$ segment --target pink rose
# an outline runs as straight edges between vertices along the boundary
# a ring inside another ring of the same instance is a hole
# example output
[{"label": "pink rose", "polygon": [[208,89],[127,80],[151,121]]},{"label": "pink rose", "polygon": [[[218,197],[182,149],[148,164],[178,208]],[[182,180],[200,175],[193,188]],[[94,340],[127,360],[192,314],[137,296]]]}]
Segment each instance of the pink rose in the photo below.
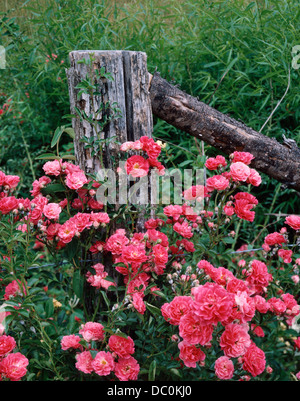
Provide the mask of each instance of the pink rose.
[{"label": "pink rose", "polygon": [[179,325],[180,321],[181,318],[186,314],[192,310],[193,301],[191,297],[189,296],[177,296],[169,303],[167,303],[163,304],[161,310],[162,314],[166,321],[167,321],[172,325]]},{"label": "pink rose", "polygon": [[83,325],[82,326],[79,332],[79,334],[81,334],[85,341],[89,342],[92,341],[100,341],[104,339],[104,328],[102,324],[95,322],[88,322]]},{"label": "pink rose", "polygon": [[250,373],[253,377],[255,377],[263,372],[265,369],[266,364],[265,353],[253,343],[252,344],[247,350],[244,356],[243,357],[243,369]]},{"label": "pink rose", "polygon": [[17,186],[20,180],[20,177],[15,175],[6,175],[5,180],[3,185],[10,187],[8,188],[11,189],[15,189]]},{"label": "pink rose", "polygon": [[116,353],[119,357],[124,358],[129,358],[131,354],[135,353],[134,343],[131,337],[127,335],[127,338],[117,335],[113,335],[109,337],[108,345],[111,351]]},{"label": "pink rose", "polygon": [[213,328],[212,324],[208,324],[193,312],[188,312],[180,319],[179,326],[179,334],[184,340],[190,344],[194,344],[207,345],[212,340]]},{"label": "pink rose", "polygon": [[193,289],[194,303],[194,309],[195,313],[203,323],[210,324],[215,324],[215,325],[219,322],[225,321],[231,315],[234,304],[234,299],[233,294],[229,293],[221,286],[215,283],[210,283],[208,282],[203,285]]},{"label": "pink rose", "polygon": [[205,164],[206,168],[207,168],[210,170],[215,170],[220,167],[224,167],[228,164],[227,163],[224,157],[220,155],[218,155],[214,158],[212,157],[207,159],[206,163]]},{"label": "pink rose", "polygon": [[16,343],[13,337],[5,335],[1,335],[0,338],[0,357],[2,357],[13,350],[16,347]]},{"label": "pink rose", "polygon": [[127,173],[128,174],[133,176],[134,177],[142,177],[147,175],[149,170],[149,161],[144,158],[141,156],[136,155],[132,156],[126,161],[125,166]]},{"label": "pink rose", "polygon": [[75,172],[68,174],[67,173],[66,181],[66,185],[71,189],[77,190],[83,187],[88,181],[88,180],[85,175],[82,171],[78,171],[80,172]]},{"label": "pink rose", "polygon": [[61,163],[59,160],[55,160],[53,161],[49,161],[44,164],[43,169],[45,172],[45,174],[50,175],[58,176],[60,175],[62,171],[61,167]]},{"label": "pink rose", "polygon": [[233,160],[232,158],[232,163],[241,162],[247,165],[249,165],[254,158],[254,157],[251,153],[247,152],[242,152],[236,151],[232,153]]},{"label": "pink rose", "polygon": [[120,381],[137,380],[140,369],[140,367],[136,359],[131,356],[128,358],[119,358],[117,363],[115,365],[115,374]]},{"label": "pink rose", "polygon": [[60,214],[62,209],[58,204],[54,203],[49,203],[43,207],[43,213],[48,219],[53,220],[58,220]]},{"label": "pink rose", "polygon": [[3,214],[7,214],[16,209],[18,209],[19,205],[19,203],[17,199],[13,196],[8,196],[10,197],[5,197],[0,200],[0,212]]},{"label": "pink rose", "polygon": [[140,314],[144,314],[146,310],[146,306],[143,300],[143,296],[142,295],[138,293],[134,293],[132,296],[132,302],[133,306]]},{"label": "pink rose", "polygon": [[61,346],[62,350],[75,349],[81,348],[81,344],[80,343],[81,339],[82,338],[77,335],[73,335],[68,335],[63,337],[61,341]]},{"label": "pink rose", "polygon": [[189,367],[196,368],[197,362],[201,362],[204,361],[205,357],[206,357],[203,351],[195,346],[185,342],[186,341],[181,341],[178,345],[180,351],[179,358],[184,362],[185,366]]},{"label": "pink rose", "polygon": [[259,186],[261,184],[262,180],[260,174],[254,169],[250,169],[250,174],[248,178],[247,179],[247,183],[248,183],[254,186]]},{"label": "pink rose", "polygon": [[207,187],[206,187],[202,185],[195,185],[197,186],[193,186],[183,192],[183,195],[186,200],[193,200],[198,199],[200,200],[206,197],[209,197],[208,191]]},{"label": "pink rose", "polygon": [[300,230],[300,216],[296,215],[291,215],[287,217],[286,216],[285,223],[287,224],[292,228],[295,230]]},{"label": "pink rose", "polygon": [[84,351],[80,353],[77,353],[76,356],[76,361],[77,361],[75,365],[76,368],[81,371],[88,374],[92,373],[93,369],[92,365],[93,359],[91,354],[90,351]]},{"label": "pink rose", "polygon": [[244,354],[249,346],[251,345],[251,341],[250,337],[248,333],[244,327],[238,324],[233,323],[226,325],[225,330],[222,335],[220,339],[220,345],[223,351],[226,356],[235,358],[240,356]]},{"label": "pink rose", "polygon": [[228,380],[232,378],[233,376],[234,370],[234,366],[232,361],[226,356],[223,356],[218,358],[215,362],[215,372],[218,378],[222,380]]},{"label": "pink rose", "polygon": [[181,235],[182,236],[186,238],[190,238],[193,236],[192,227],[185,221],[181,224],[178,222],[175,223],[173,227],[174,231]]},{"label": "pink rose", "polygon": [[292,262],[292,258],[291,257],[293,254],[292,250],[288,250],[280,249],[278,251],[278,256],[283,259],[284,263],[290,263]]},{"label": "pink rose", "polygon": [[92,362],[92,367],[96,373],[100,376],[106,376],[110,374],[114,369],[115,367],[115,363],[111,353],[109,352],[101,351],[96,354],[96,355],[93,361]]},{"label": "pink rose", "polygon": [[229,187],[229,180],[222,175],[215,175],[207,179],[206,185],[209,192],[211,192],[214,190],[220,190],[218,191],[224,190]]},{"label": "pink rose", "polygon": [[27,367],[29,363],[28,359],[23,355],[19,352],[15,353],[11,353],[1,360],[0,365],[0,373],[5,377],[11,380],[12,381],[19,381],[27,372]]},{"label": "pink rose", "polygon": [[59,227],[59,229],[57,233],[57,235],[62,242],[66,244],[67,243],[71,242],[76,233],[76,227],[74,223],[74,222],[67,220],[69,221],[67,221]]},{"label": "pink rose", "polygon": [[245,182],[250,175],[251,172],[249,167],[245,164],[241,162],[236,162],[231,164],[230,169],[231,176],[234,181],[240,181]]}]

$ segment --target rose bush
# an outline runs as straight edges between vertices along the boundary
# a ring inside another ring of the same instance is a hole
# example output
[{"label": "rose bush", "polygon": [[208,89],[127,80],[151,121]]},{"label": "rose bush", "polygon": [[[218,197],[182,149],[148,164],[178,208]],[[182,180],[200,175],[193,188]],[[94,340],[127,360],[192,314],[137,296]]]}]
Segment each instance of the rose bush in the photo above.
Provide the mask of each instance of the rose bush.
[{"label": "rose bush", "polygon": [[[234,231],[236,222],[244,221],[250,225],[254,220],[258,199],[248,191],[251,186],[259,186],[261,178],[257,171],[249,167],[254,156],[246,152],[234,152],[227,162],[222,155],[207,160],[206,165],[209,176],[204,186],[193,186],[183,193],[182,204],[161,206],[155,216],[147,216],[142,232],[136,231],[136,210],[127,205],[116,212],[114,207],[97,201],[95,194],[101,183],[88,176],[77,166],[61,159],[45,162],[43,169],[45,175],[33,182],[30,198],[13,196],[19,179],[1,172],[1,198],[0,202],[1,232],[1,291],[0,372],[2,380],[78,380],[81,376],[86,380],[152,380],[156,377],[167,380],[272,380],[298,377],[299,365],[297,358],[299,346],[297,319],[300,312],[299,299],[299,215],[287,216],[279,232],[271,232],[262,239],[259,250],[248,244],[240,244],[239,249],[233,251],[231,245],[237,235]],[[134,177],[144,177],[153,169],[163,176],[165,167],[158,161],[162,148],[152,139],[145,137],[138,141],[123,144],[121,150],[126,158],[125,172]]]}]

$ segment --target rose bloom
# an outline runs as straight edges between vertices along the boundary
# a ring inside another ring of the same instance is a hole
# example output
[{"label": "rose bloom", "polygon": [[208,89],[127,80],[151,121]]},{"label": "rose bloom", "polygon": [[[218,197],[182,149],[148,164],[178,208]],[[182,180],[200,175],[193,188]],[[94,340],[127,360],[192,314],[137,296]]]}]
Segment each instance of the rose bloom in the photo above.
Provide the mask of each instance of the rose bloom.
[{"label": "rose bloom", "polygon": [[250,347],[247,350],[244,356],[243,357],[243,369],[250,373],[253,377],[257,377],[256,376],[261,374],[265,369],[266,364],[265,353],[253,343],[252,343]]},{"label": "rose bloom", "polygon": [[84,351],[80,353],[77,353],[76,356],[76,361],[75,367],[79,370],[85,373],[90,374],[93,370],[92,364],[93,360],[91,353],[88,351]]},{"label": "rose bloom", "polygon": [[[21,290],[19,285],[17,281],[15,280],[14,280],[6,286],[5,291],[4,298],[5,300],[9,300],[12,297],[16,296],[16,295],[21,293]],[[24,286],[23,289],[25,292]]]},{"label": "rose bloom", "polygon": [[255,217],[255,212],[250,210],[255,206],[246,199],[236,199],[235,202],[235,206],[234,210],[237,216],[242,219],[245,220],[252,222],[254,222],[253,221]]},{"label": "rose bloom", "polygon": [[120,381],[137,380],[140,369],[140,367],[136,359],[131,356],[127,358],[119,358],[117,363],[115,365],[115,374]]},{"label": "rose bloom", "polygon": [[140,314],[144,314],[146,310],[146,306],[143,300],[143,295],[142,295],[139,293],[134,293],[132,296],[132,302],[133,306]]},{"label": "rose bloom", "polygon": [[102,324],[95,322],[88,322],[81,326],[79,333],[80,334],[81,334],[85,341],[89,342],[92,341],[100,341],[104,339],[104,328]]},{"label": "rose bloom", "polygon": [[100,376],[106,376],[108,375],[114,370],[115,364],[112,354],[109,352],[101,351],[96,354],[96,355],[93,361],[92,362],[92,367],[96,373]]},{"label": "rose bloom", "polygon": [[300,230],[300,216],[295,215],[291,215],[287,217],[286,216],[285,223],[287,224],[292,228],[295,230]]},{"label": "rose bloom", "polygon": [[1,360],[0,365],[0,373],[5,377],[11,380],[12,381],[19,381],[27,372],[27,367],[29,363],[28,359],[23,355],[19,352],[15,353],[11,353]]},{"label": "rose bloom", "polygon": [[235,295],[235,302],[238,307],[237,316],[241,323],[245,323],[249,321],[254,317],[256,309],[255,308],[255,303],[253,299],[253,298],[248,295],[247,291],[238,291]]},{"label": "rose bloom", "polygon": [[206,163],[205,164],[206,168],[207,168],[210,170],[215,170],[220,167],[226,167],[227,163],[224,157],[220,155],[218,155],[214,158],[212,157],[207,159]]},{"label": "rose bloom", "polygon": [[131,337],[129,335],[127,338],[119,336],[120,335],[111,335],[109,339],[108,344],[111,351],[116,353],[119,357],[124,358],[129,358],[131,354],[133,354],[135,351],[134,347],[134,343]]},{"label": "rose bloom", "polygon": [[247,179],[247,183],[248,183],[254,186],[259,186],[261,184],[262,180],[260,174],[254,169],[250,169],[250,174],[248,178]]},{"label": "rose bloom", "polygon": [[122,251],[125,246],[129,243],[129,239],[123,234],[115,233],[107,239],[105,246],[105,249],[110,252],[114,255],[118,255],[122,254]]},{"label": "rose bloom", "polygon": [[74,232],[76,232],[80,233],[85,229],[91,227],[93,223],[91,220],[91,215],[88,213],[77,213],[75,216],[71,217],[68,221],[71,226],[73,226]]},{"label": "rose bloom", "polygon": [[193,186],[183,192],[184,199],[187,200],[193,200],[198,199],[200,200],[206,197],[208,197],[210,196],[208,192],[207,187],[202,185],[195,185],[197,186]]},{"label": "rose bloom", "polygon": [[231,314],[234,303],[234,299],[232,294],[228,293],[223,287],[215,283],[210,283],[208,282],[203,285],[198,287],[193,288],[192,292],[194,297],[194,309],[195,313],[201,320],[207,324],[215,324],[215,325],[219,322],[225,321]]},{"label": "rose bloom", "polygon": [[47,175],[51,175],[58,176],[61,174],[62,170],[61,162],[59,160],[55,160],[53,161],[49,161],[44,164],[43,169]]},{"label": "rose bloom", "polygon": [[263,330],[260,326],[255,326],[257,325],[253,324],[251,325],[251,329],[256,336],[259,337],[265,337],[265,334]]},{"label": "rose bloom", "polygon": [[245,328],[238,324],[233,323],[226,325],[225,330],[222,335],[220,339],[220,345],[223,351],[226,356],[235,358],[243,355],[251,344],[251,340],[249,335]]},{"label": "rose bloom", "polygon": [[5,335],[1,335],[0,338],[0,357],[1,357],[12,351],[16,346],[16,343],[13,337]]},{"label": "rose bloom", "polygon": [[278,256],[282,258],[285,264],[286,263],[290,263],[292,262],[292,258],[291,257],[293,254],[294,253],[290,250],[285,250],[282,249],[278,250]]},{"label": "rose bloom", "polygon": [[269,305],[266,299],[259,295],[256,295],[253,297],[254,301],[256,310],[264,314],[268,312],[269,310]]},{"label": "rose bloom", "polygon": [[247,165],[249,165],[254,158],[254,157],[251,153],[247,152],[243,152],[235,151],[231,156],[233,157],[232,162],[232,163],[241,162]]},{"label": "rose bloom", "polygon": [[82,171],[78,172],[75,172],[67,175],[66,180],[66,185],[71,189],[77,190],[78,189],[82,188],[88,181],[88,180],[85,175]]},{"label": "rose bloom", "polygon": [[266,264],[265,263],[258,260],[254,259],[251,264],[251,268],[247,271],[245,273],[247,277],[246,282],[256,287],[257,287],[257,291],[262,291],[263,287],[268,287],[269,283],[273,279],[272,275],[268,272],[268,268]]},{"label": "rose bloom", "polygon": [[170,206],[166,206],[163,210],[163,213],[168,217],[172,217],[173,219],[173,220],[177,221],[180,217],[183,212],[182,210],[182,206],[178,205],[168,205]]},{"label": "rose bloom", "polygon": [[196,368],[196,366],[197,362],[204,361],[205,357],[206,357],[203,351],[195,346],[185,342],[186,341],[181,341],[178,345],[180,351],[179,358],[184,362],[185,366],[189,367]]},{"label": "rose bloom", "polygon": [[81,347],[80,340],[81,342],[81,337],[77,336],[79,335],[68,335],[63,337],[61,341],[61,346],[62,350],[75,349],[77,349]]},{"label": "rose bloom", "polygon": [[74,223],[74,222],[67,220],[64,224],[60,226],[58,230],[57,235],[62,242],[63,243],[65,244],[71,242],[76,233],[76,227]]},{"label": "rose bloom", "polygon": [[211,192],[214,190],[219,190],[219,191],[227,189],[229,186],[229,180],[223,176],[221,175],[215,175],[207,179],[206,184],[208,191]]},{"label": "rose bloom", "polygon": [[168,261],[168,250],[160,244],[156,244],[152,249],[152,255],[154,259],[154,263],[160,265],[165,265]]},{"label": "rose bloom", "polygon": [[192,310],[193,302],[192,298],[188,296],[177,296],[169,303],[167,303],[163,304],[161,310],[162,314],[166,321],[167,321],[172,325],[179,325],[180,319],[186,314]]},{"label": "rose bloom", "polygon": [[228,380],[232,378],[233,376],[234,370],[234,366],[232,361],[226,356],[223,356],[218,358],[215,362],[215,373],[219,379],[224,380]]},{"label": "rose bloom", "polygon": [[122,257],[126,262],[131,263],[135,263],[142,264],[142,263],[147,261],[148,258],[145,251],[144,247],[142,246],[129,245],[124,247],[123,248],[122,253]]},{"label": "rose bloom", "polygon": [[190,344],[196,344],[205,345],[209,343],[212,339],[213,329],[213,324],[208,324],[202,320],[193,312],[189,312],[183,316],[180,320],[179,325],[179,334],[184,340]]},{"label": "rose bloom", "polygon": [[277,315],[279,315],[283,314],[286,310],[286,305],[283,301],[278,298],[274,297],[273,297],[268,300],[269,308],[269,310]]},{"label": "rose bloom", "polygon": [[245,182],[248,178],[249,177],[251,172],[249,167],[245,164],[241,162],[236,162],[231,164],[230,169],[231,176],[234,181],[240,181]]},{"label": "rose bloom", "polygon": [[277,232],[275,232],[268,234],[264,239],[264,243],[270,246],[279,245],[280,245],[287,242],[283,235]]},{"label": "rose bloom", "polygon": [[146,152],[150,159],[157,159],[159,155],[161,152],[161,146],[152,139],[154,138],[150,138],[146,136],[142,136],[140,139],[140,141],[142,144],[142,150]]},{"label": "rose bloom", "polygon": [[90,216],[90,220],[93,222],[93,226],[96,228],[101,224],[108,224],[110,221],[110,219],[107,213],[101,212],[96,213],[92,212],[91,212]]},{"label": "rose bloom", "polygon": [[181,224],[178,222],[175,223],[173,227],[174,231],[176,232],[185,238],[191,238],[193,235],[192,231],[192,227],[185,221]]},{"label": "rose bloom", "polygon": [[49,219],[58,220],[60,214],[62,209],[58,204],[54,203],[49,203],[43,207],[43,214]]},{"label": "rose bloom", "polygon": [[144,158],[141,156],[136,155],[132,156],[126,161],[125,166],[127,173],[128,174],[133,176],[134,177],[142,177],[147,175],[149,170],[149,161]]},{"label": "rose bloom", "polygon": [[8,186],[10,190],[11,189],[15,189],[17,186],[20,180],[20,177],[15,175],[6,175],[5,180],[3,184],[4,186]]},{"label": "rose bloom", "polygon": [[9,197],[5,197],[0,200],[0,212],[3,214],[7,214],[16,209],[18,209],[19,205],[19,203],[17,199],[13,196],[7,196]]}]

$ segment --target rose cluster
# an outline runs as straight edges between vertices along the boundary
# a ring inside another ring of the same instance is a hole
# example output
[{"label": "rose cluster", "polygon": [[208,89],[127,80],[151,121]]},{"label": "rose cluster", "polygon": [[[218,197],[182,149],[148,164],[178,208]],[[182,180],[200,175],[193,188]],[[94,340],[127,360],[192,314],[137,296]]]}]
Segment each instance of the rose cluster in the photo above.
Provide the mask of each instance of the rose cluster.
[{"label": "rose cluster", "polygon": [[[76,361],[75,365],[78,370],[86,374],[90,374],[94,373],[100,376],[106,376],[113,374],[121,381],[137,380],[140,369],[138,362],[133,356],[135,349],[134,343],[131,337],[122,333],[118,333],[110,335],[108,341],[105,343],[105,331],[104,327],[101,323],[93,322],[87,322],[81,326],[78,335],[73,334],[65,336],[61,339],[61,348],[65,351],[76,351],[75,357]],[[99,346],[102,350],[98,350]]]},{"label": "rose cluster", "polygon": [[28,359],[22,354],[19,352],[15,352],[16,344],[15,339],[11,336],[4,334],[4,331],[0,324],[0,380],[19,381],[22,377],[26,375],[27,371],[27,367],[29,363]]}]

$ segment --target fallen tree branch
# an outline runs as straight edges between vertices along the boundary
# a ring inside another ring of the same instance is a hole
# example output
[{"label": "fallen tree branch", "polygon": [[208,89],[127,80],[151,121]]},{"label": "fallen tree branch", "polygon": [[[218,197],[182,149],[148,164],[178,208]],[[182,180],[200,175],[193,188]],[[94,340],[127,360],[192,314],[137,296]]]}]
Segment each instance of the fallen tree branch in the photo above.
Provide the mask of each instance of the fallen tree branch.
[{"label": "fallen tree branch", "polygon": [[151,78],[151,83],[149,89],[153,114],[177,128],[199,139],[220,150],[226,154],[230,154],[235,151],[251,152],[255,157],[251,164],[251,166],[290,187],[300,191],[300,150],[296,145],[282,144],[273,138],[268,137],[256,131],[242,123],[218,111],[179,89],[162,78],[157,72]]}]

